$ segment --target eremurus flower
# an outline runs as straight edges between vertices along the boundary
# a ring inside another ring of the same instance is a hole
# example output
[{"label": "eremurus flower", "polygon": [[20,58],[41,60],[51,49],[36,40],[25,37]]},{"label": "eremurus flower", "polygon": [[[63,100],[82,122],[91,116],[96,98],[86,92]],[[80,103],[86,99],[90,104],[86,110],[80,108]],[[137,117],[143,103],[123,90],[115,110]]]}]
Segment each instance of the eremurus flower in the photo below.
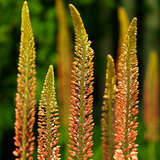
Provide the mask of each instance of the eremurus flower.
[{"label": "eremurus flower", "polygon": [[144,115],[145,129],[146,127],[145,133],[145,137],[147,141],[147,159],[157,160],[156,159],[156,144],[159,139],[159,88],[159,64],[158,53],[155,51],[151,51],[148,59],[147,68],[145,73],[144,88]]},{"label": "eremurus flower", "polygon": [[147,140],[151,141],[155,141],[157,140],[159,136],[158,135],[159,117],[158,113],[159,113],[159,76],[159,71],[158,67],[159,63],[158,60],[158,56],[157,52],[153,51],[150,54],[148,61],[144,84],[144,119],[146,127],[146,135]]},{"label": "eremurus flower", "polygon": [[15,128],[15,137],[14,137],[16,149],[13,153],[17,158],[15,159],[31,160],[32,158],[33,160],[32,155],[34,151],[34,140],[35,138],[33,132],[33,128],[35,120],[35,105],[36,101],[35,99],[36,83],[36,79],[35,74],[36,76],[35,63],[35,57],[34,38],[33,36],[31,24],[29,16],[29,11],[26,0],[23,5],[22,12],[21,33],[20,53],[19,55],[18,70],[17,87],[16,102],[15,117],[16,115]]},{"label": "eremurus flower", "polygon": [[114,123],[115,119],[114,115],[115,111],[116,90],[116,80],[115,67],[113,58],[109,55],[107,57],[106,77],[105,85],[105,89],[104,93],[103,100],[101,119],[102,137],[102,159],[105,160],[111,160],[113,159],[115,143],[114,142]]},{"label": "eremurus flower", "polygon": [[127,32],[129,24],[129,19],[126,11],[125,8],[121,7],[118,8],[118,13],[119,27],[119,36],[118,51],[118,57],[120,55],[120,51],[123,40],[124,37]]},{"label": "eremurus flower", "polygon": [[71,4],[69,5],[74,24],[75,36],[75,54],[74,61],[72,66],[71,87],[71,104],[69,122],[69,151],[70,155],[69,160],[79,159],[80,160],[86,160],[91,158],[93,154],[92,147],[93,144],[92,137],[93,132],[92,132],[94,124],[93,123],[92,109],[93,107],[93,95],[92,97],[93,89],[93,57],[94,53],[90,46],[91,42],[88,40],[88,36],[85,29],[81,18],[79,13],[76,8],[72,5]]},{"label": "eremurus flower", "polygon": [[57,53],[58,59],[57,63],[58,67],[58,89],[60,106],[60,119],[62,127],[67,129],[68,127],[69,116],[70,98],[70,85],[71,73],[72,55],[72,49],[71,36],[69,30],[69,26],[67,20],[67,12],[65,9],[64,3],[63,0],[56,0],[56,4],[57,16],[58,24],[57,43]]},{"label": "eremurus flower", "polygon": [[137,130],[138,122],[137,123],[138,106],[138,65],[136,53],[136,46],[137,24],[137,20],[138,19],[134,18],[131,23],[128,30],[127,34],[126,34],[121,47],[121,50],[118,62],[117,75],[117,87],[118,91],[116,100],[115,117],[115,143],[116,141],[114,159],[119,160],[119,156],[123,160],[137,160],[137,145],[135,142],[137,135]]},{"label": "eremurus flower", "polygon": [[50,65],[47,73],[43,87],[42,94],[41,92],[41,97],[39,105],[38,118],[38,134],[39,132],[38,139],[38,160],[45,160],[43,159],[50,160],[60,160],[60,156],[59,151],[60,147],[58,144],[59,135],[58,131],[59,125],[59,117],[58,106],[57,106],[55,90],[54,85],[54,78],[53,67],[54,66]]}]

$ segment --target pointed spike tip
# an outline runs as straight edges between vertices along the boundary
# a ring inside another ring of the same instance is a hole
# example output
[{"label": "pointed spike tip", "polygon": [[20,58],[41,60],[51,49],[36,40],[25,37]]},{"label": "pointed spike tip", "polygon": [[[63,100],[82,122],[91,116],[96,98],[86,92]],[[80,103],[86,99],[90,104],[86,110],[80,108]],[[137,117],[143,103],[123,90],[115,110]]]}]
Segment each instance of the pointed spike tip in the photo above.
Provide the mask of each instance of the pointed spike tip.
[{"label": "pointed spike tip", "polygon": [[118,16],[124,16],[122,17],[126,16],[127,16],[127,15],[126,11],[124,7],[120,6],[118,9]]},{"label": "pointed spike tip", "polygon": [[24,13],[25,10],[25,12],[29,12],[28,3],[27,1],[24,1],[22,9]]},{"label": "pointed spike tip", "polygon": [[125,10],[121,5],[118,9],[118,12],[125,12]]},{"label": "pointed spike tip", "polygon": [[69,6],[69,8],[75,8],[75,6],[74,5],[70,3]]},{"label": "pointed spike tip", "polygon": [[23,8],[28,8],[28,2],[26,1],[24,1],[23,6]]},{"label": "pointed spike tip", "polygon": [[80,16],[80,13],[79,12],[73,4],[69,4],[70,11],[72,15],[72,16],[76,15]]},{"label": "pointed spike tip", "polygon": [[72,4],[69,4],[70,11],[71,10],[77,11],[76,7]]},{"label": "pointed spike tip", "polygon": [[49,65],[49,67],[48,71],[53,71],[53,65]]},{"label": "pointed spike tip", "polygon": [[109,53],[107,56],[107,61],[109,61],[113,62],[113,59],[111,55]]},{"label": "pointed spike tip", "polygon": [[69,5],[70,11],[73,21],[75,33],[78,37],[79,33],[80,35],[79,31],[84,32],[83,34],[85,34],[83,35],[87,34],[84,26],[83,21],[81,17],[79,12],[74,5],[70,4]]},{"label": "pointed spike tip", "polygon": [[130,36],[133,36],[133,32],[134,33],[136,37],[137,33],[137,19],[138,18],[134,17],[131,22],[129,26],[128,33]]},{"label": "pointed spike tip", "polygon": [[131,25],[137,25],[137,18],[135,16],[132,20]]},{"label": "pointed spike tip", "polygon": [[110,65],[114,66],[114,61],[111,55],[109,53],[107,56],[107,63]]},{"label": "pointed spike tip", "polygon": [[28,5],[28,2],[26,1],[24,1],[24,5]]},{"label": "pointed spike tip", "polygon": [[54,77],[53,65],[49,65],[49,67],[47,73],[47,77],[50,76],[48,77],[53,76]]}]

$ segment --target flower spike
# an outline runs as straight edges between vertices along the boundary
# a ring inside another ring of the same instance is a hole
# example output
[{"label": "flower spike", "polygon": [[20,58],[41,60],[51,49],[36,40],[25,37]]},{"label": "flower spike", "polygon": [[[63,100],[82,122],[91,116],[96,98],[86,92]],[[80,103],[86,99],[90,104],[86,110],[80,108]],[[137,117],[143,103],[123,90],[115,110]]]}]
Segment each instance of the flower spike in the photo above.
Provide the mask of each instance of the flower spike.
[{"label": "flower spike", "polygon": [[69,129],[69,151],[70,155],[69,160],[79,159],[83,159],[86,160],[91,158],[93,154],[92,147],[93,143],[92,139],[93,131],[93,125],[94,127],[93,120],[92,112],[93,104],[93,95],[92,97],[93,89],[93,55],[94,53],[90,46],[91,42],[88,40],[88,36],[85,29],[81,18],[79,13],[75,7],[71,4],[69,5],[74,24],[75,36],[75,54],[74,61],[72,67],[71,94],[71,106],[70,110]]},{"label": "flower spike", "polygon": [[38,160],[44,160],[42,159],[52,160],[52,159],[56,160],[60,160],[60,156],[59,151],[60,147],[58,146],[59,132],[58,134],[59,124],[59,119],[58,106],[57,106],[55,90],[54,85],[54,78],[53,67],[54,66],[50,65],[46,76],[42,92],[39,106],[38,119],[38,134],[39,132],[38,139]]},{"label": "flower spike", "polygon": [[13,153],[17,158],[15,159],[31,160],[32,158],[33,160],[32,155],[34,151],[34,140],[35,138],[33,132],[33,128],[35,120],[35,106],[36,102],[35,98],[36,86],[36,78],[35,61],[36,55],[35,57],[34,39],[32,31],[31,22],[30,22],[28,5],[26,0],[23,5],[22,12],[21,33],[20,53],[19,55],[18,70],[17,87],[16,102],[15,117],[16,115],[15,128],[15,137],[14,137],[16,149]]},{"label": "flower spike", "polygon": [[67,129],[68,131],[69,112],[70,102],[70,85],[71,73],[72,55],[72,49],[71,36],[69,30],[69,26],[67,20],[67,13],[65,9],[64,2],[63,0],[56,0],[57,16],[58,24],[57,43],[57,53],[58,59],[57,63],[58,67],[58,87],[59,99],[61,107],[60,108],[60,121],[63,128],[65,128],[65,133]]},{"label": "flower spike", "polygon": [[159,97],[159,88],[160,90],[159,83],[159,64],[158,53],[155,51],[151,51],[148,60],[147,67],[145,75],[144,86],[144,120],[146,129],[145,133],[145,137],[147,141],[147,155],[148,159],[156,160],[156,144],[159,139]]},{"label": "flower spike", "polygon": [[101,118],[102,137],[102,159],[105,160],[111,160],[113,159],[114,149],[115,144],[114,141],[114,115],[115,109],[116,91],[116,82],[115,67],[113,57],[112,59],[111,55],[107,55],[107,61],[106,76],[105,89],[103,98],[103,102]]},{"label": "flower spike", "polygon": [[118,8],[118,13],[119,27],[119,36],[118,51],[118,57],[120,53],[120,50],[123,40],[124,37],[127,32],[129,24],[129,19],[126,11],[125,8],[121,7]]},{"label": "flower spike", "polygon": [[156,51],[152,51],[150,54],[148,61],[144,85],[144,119],[146,127],[146,136],[147,140],[152,141],[157,141],[159,136],[158,135],[158,129],[159,123],[158,121],[159,117],[158,112],[159,114],[159,66],[158,68],[159,63],[158,58],[158,54]]},{"label": "flower spike", "polygon": [[121,51],[119,58],[117,72],[117,79],[118,83],[117,87],[118,91],[116,100],[115,117],[116,118],[115,125],[115,143],[116,141],[114,159],[117,160],[127,160],[131,159],[133,160],[137,160],[137,144],[135,144],[135,142],[137,134],[137,130],[138,122],[137,123],[138,106],[138,65],[136,53],[136,46],[137,24],[137,20],[138,19],[134,18],[131,23],[129,27],[128,32],[126,35],[122,44]]}]

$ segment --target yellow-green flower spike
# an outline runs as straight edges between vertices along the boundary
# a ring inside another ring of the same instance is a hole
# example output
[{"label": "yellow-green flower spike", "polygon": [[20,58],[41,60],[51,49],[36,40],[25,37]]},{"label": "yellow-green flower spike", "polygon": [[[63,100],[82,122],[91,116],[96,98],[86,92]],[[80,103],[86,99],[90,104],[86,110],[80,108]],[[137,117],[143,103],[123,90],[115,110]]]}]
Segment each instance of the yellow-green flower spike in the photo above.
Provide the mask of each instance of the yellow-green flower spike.
[{"label": "yellow-green flower spike", "polygon": [[111,55],[107,55],[107,60],[106,73],[105,88],[104,92],[102,109],[101,120],[102,138],[102,159],[105,160],[109,160],[113,159],[115,143],[114,142],[114,122],[115,118],[114,118],[116,95],[116,78],[114,61]]},{"label": "yellow-green flower spike", "polygon": [[147,67],[145,75],[144,86],[144,119],[146,131],[145,132],[145,137],[148,143],[147,148],[148,150],[147,155],[148,159],[156,160],[156,144],[159,139],[159,92],[160,88],[159,83],[159,63],[158,54],[156,51],[152,51],[149,56]]},{"label": "yellow-green flower spike", "polygon": [[33,132],[33,128],[35,120],[35,107],[36,99],[35,101],[36,83],[36,79],[35,74],[36,76],[35,63],[35,57],[36,59],[35,50],[34,38],[33,36],[31,24],[29,16],[29,11],[27,3],[27,1],[25,1],[23,5],[22,11],[21,32],[21,36],[20,49],[18,67],[17,89],[16,100],[16,107],[15,112],[16,116],[15,127],[15,138],[14,136],[15,144],[16,148],[14,152],[13,152],[17,159],[21,159],[25,160],[32,159],[32,155],[34,151],[34,140],[35,138]]},{"label": "yellow-green flower spike", "polygon": [[56,98],[54,83],[54,76],[53,67],[54,66],[50,65],[44,82],[43,88],[39,105],[38,118],[38,160],[46,159],[47,160],[55,159],[59,160],[60,155],[59,152],[60,146],[58,145],[59,133],[58,128],[59,130],[59,115],[57,103]]},{"label": "yellow-green flower spike", "polygon": [[118,13],[119,27],[119,40],[118,53],[118,57],[120,53],[120,48],[122,45],[123,39],[125,35],[127,32],[129,25],[129,19],[126,11],[125,8],[121,7],[118,8]]},{"label": "yellow-green flower spike", "polygon": [[[63,0],[56,0],[56,7],[58,24],[57,43],[57,53],[58,59],[57,57],[58,73],[58,88],[60,107],[60,119],[62,127],[63,128],[65,129],[65,134],[68,127],[69,116],[70,98],[70,85],[71,73],[72,55],[72,51],[71,34],[70,36],[68,21],[67,23],[68,17],[67,12],[65,8]],[[64,140],[66,141],[65,137]]]},{"label": "yellow-green flower spike", "polygon": [[145,84],[144,91],[144,115],[146,126],[146,138],[150,141],[156,141],[158,138],[158,119],[159,101],[159,80],[159,66],[158,57],[158,53],[154,51],[153,50],[150,54],[148,61],[147,67],[144,84]]}]

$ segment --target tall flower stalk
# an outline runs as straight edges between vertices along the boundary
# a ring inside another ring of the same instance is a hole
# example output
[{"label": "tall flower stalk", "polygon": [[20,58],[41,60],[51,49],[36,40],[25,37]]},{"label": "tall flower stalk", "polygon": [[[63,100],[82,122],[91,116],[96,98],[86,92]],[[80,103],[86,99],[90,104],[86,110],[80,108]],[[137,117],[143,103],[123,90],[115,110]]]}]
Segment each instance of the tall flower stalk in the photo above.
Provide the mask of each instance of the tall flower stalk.
[{"label": "tall flower stalk", "polygon": [[107,57],[106,77],[105,85],[105,89],[103,98],[103,102],[101,118],[102,137],[102,160],[111,160],[113,159],[115,144],[114,140],[115,124],[115,116],[114,118],[115,110],[116,92],[116,80],[115,67],[113,58],[109,55]]},{"label": "tall flower stalk", "polygon": [[123,39],[125,36],[125,35],[127,32],[129,24],[129,19],[126,11],[125,8],[121,7],[118,8],[118,13],[119,27],[119,37],[118,52],[118,57],[120,55],[120,51],[123,40]]},{"label": "tall flower stalk", "polygon": [[146,129],[145,136],[148,142],[148,147],[147,158],[149,159],[156,160],[156,154],[155,149],[156,151],[155,145],[159,138],[159,116],[158,112],[159,114],[159,68],[158,53],[154,51],[153,50],[150,54],[148,61],[145,78],[144,85],[144,117],[145,125]]},{"label": "tall flower stalk", "polygon": [[60,118],[61,124],[63,128],[67,128],[68,126],[69,116],[70,98],[70,85],[71,73],[72,55],[72,49],[71,36],[69,30],[69,26],[67,20],[67,13],[65,9],[63,0],[56,0],[57,17],[58,23],[57,45],[57,49],[58,63],[57,61],[58,67],[58,90],[60,105],[61,105],[60,110]]},{"label": "tall flower stalk", "polygon": [[39,107],[38,118],[38,134],[39,132],[38,139],[38,160],[43,160],[41,159],[50,160],[60,160],[60,156],[59,152],[60,146],[58,145],[59,133],[58,131],[59,127],[59,117],[58,106],[57,106],[55,90],[54,85],[54,78],[53,67],[54,66],[50,65],[46,76],[42,91],[41,96]]},{"label": "tall flower stalk", "polygon": [[114,159],[117,160],[137,160],[137,145],[135,142],[137,135],[137,130],[138,122],[137,123],[138,106],[138,65],[136,53],[136,46],[137,24],[137,20],[138,19],[134,18],[131,23],[130,25],[127,33],[122,44],[121,50],[118,63],[117,74],[117,87],[118,91],[116,100],[115,119],[116,117],[115,126],[115,143],[116,141]]},{"label": "tall flower stalk", "polygon": [[20,50],[18,66],[17,90],[16,99],[16,105],[15,114],[16,118],[15,125],[15,137],[14,137],[16,149],[13,153],[17,158],[18,159],[29,160],[33,159],[32,155],[34,151],[34,142],[35,136],[34,138],[33,128],[35,120],[35,107],[36,99],[35,101],[36,83],[36,78],[35,61],[36,55],[35,57],[34,39],[30,20],[29,15],[29,11],[28,6],[26,0],[23,5],[22,12],[21,33],[21,37]]},{"label": "tall flower stalk", "polygon": [[85,29],[81,18],[79,13],[75,7],[71,4],[69,5],[74,24],[75,38],[75,54],[74,61],[72,67],[71,94],[71,103],[69,123],[69,151],[70,155],[69,159],[71,160],[78,159],[82,160],[86,160],[91,158],[93,154],[92,147],[93,143],[92,138],[93,132],[92,132],[94,124],[93,123],[92,109],[93,107],[93,95],[92,97],[93,89],[93,57],[94,53],[90,46],[91,42],[88,40],[88,36]]}]

